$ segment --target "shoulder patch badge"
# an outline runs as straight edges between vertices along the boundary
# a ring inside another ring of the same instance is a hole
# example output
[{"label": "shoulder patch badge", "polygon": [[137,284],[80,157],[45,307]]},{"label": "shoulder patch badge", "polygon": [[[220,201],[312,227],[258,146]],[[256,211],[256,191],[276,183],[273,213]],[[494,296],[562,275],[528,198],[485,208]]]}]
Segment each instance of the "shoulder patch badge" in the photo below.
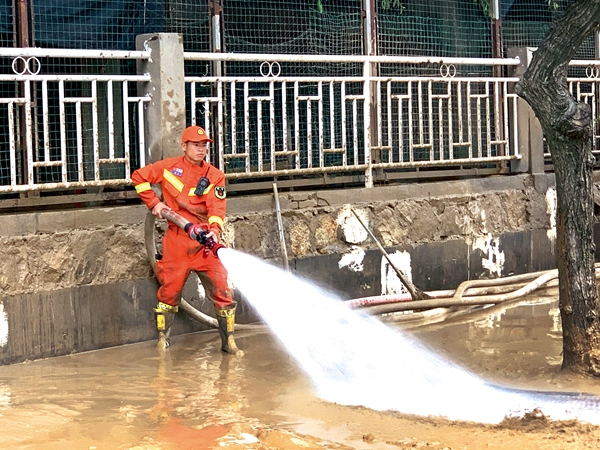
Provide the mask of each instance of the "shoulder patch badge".
[{"label": "shoulder patch badge", "polygon": [[219,186],[215,187],[215,196],[219,199],[225,199],[226,197],[226,188],[223,186]]}]

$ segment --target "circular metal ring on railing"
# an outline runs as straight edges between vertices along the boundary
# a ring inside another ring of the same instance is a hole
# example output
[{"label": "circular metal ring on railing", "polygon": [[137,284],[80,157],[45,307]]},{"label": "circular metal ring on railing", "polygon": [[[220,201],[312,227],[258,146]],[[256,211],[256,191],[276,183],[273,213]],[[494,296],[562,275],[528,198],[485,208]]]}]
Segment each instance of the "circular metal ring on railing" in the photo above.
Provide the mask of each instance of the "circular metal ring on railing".
[{"label": "circular metal ring on railing", "polygon": [[455,77],[456,73],[456,67],[452,64],[445,64],[445,63],[440,65],[440,75],[444,78],[450,77],[451,78]]},{"label": "circular metal ring on railing", "polygon": [[[12,64],[12,69],[15,74],[20,75],[36,75],[40,72],[41,68],[41,62],[35,57],[28,57],[26,60],[23,56],[18,56],[13,59]],[[24,68],[20,71],[17,66],[21,61]]]},{"label": "circular metal ring on railing", "polygon": [[[281,67],[279,63],[277,62],[266,62],[266,61],[261,64],[260,68],[260,72],[263,77],[270,77],[268,76],[278,77],[281,73]],[[268,71],[266,71],[265,67],[268,67]]]},{"label": "circular metal ring on railing", "polygon": [[597,66],[593,66],[591,65],[586,67],[586,74],[587,78],[594,78],[592,79],[598,78],[599,74],[599,70]]}]

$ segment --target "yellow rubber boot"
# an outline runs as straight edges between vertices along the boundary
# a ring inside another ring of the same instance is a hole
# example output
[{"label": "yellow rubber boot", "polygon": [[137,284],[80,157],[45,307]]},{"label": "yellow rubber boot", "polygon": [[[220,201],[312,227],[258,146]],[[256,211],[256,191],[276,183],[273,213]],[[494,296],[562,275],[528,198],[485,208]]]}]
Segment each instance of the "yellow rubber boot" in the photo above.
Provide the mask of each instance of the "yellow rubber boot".
[{"label": "yellow rubber boot", "polygon": [[234,330],[236,305],[235,303],[231,306],[224,309],[215,308],[215,312],[222,343],[221,350],[226,353],[238,355],[243,355],[243,351],[238,348],[235,342],[233,334]]},{"label": "yellow rubber boot", "polygon": [[174,315],[178,310],[178,307],[159,302],[154,310],[156,322],[156,326],[158,333],[157,347],[160,349],[166,349],[171,345],[169,340],[172,322]]}]

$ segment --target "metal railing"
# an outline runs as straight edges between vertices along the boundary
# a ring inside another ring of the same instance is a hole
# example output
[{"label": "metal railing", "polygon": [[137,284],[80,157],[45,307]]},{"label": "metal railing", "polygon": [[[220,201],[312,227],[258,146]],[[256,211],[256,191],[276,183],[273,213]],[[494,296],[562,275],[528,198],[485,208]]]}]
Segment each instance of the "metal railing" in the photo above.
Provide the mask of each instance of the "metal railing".
[{"label": "metal railing", "polygon": [[[509,88],[518,78],[490,77],[457,75],[461,67],[478,66],[509,66],[519,64],[519,59],[496,59],[360,56],[183,53],[186,61],[237,62],[261,62],[258,76],[185,76],[185,82],[189,88],[190,120],[207,128],[209,134],[217,136],[215,156],[229,179],[272,177],[318,173],[361,172],[367,187],[373,185],[373,172],[377,169],[389,170],[424,167],[481,165],[520,158],[516,141],[517,97]],[[362,76],[290,76],[283,74],[281,63],[302,64],[362,64]],[[374,76],[378,64],[438,67],[439,74],[432,76]]]},{"label": "metal railing", "polygon": [[149,75],[63,74],[45,73],[42,61],[53,58],[102,60],[148,59],[150,52],[29,49],[0,48],[0,57],[12,58],[12,74],[0,74],[0,189],[2,193],[98,186],[126,185],[130,183],[131,165],[134,157],[139,165],[144,165],[144,135],[143,104],[150,98],[133,95],[136,83],[151,81]]},{"label": "metal railing", "polygon": [[[185,76],[189,122],[203,125],[215,139],[214,157],[230,181],[328,174],[349,174],[369,188],[380,172],[406,174],[405,170],[498,167],[499,163],[519,159],[517,136],[517,97],[511,88],[518,78],[482,76],[481,72],[492,73],[494,67],[518,65],[519,59],[490,59],[414,57],[184,53],[185,62],[198,61],[221,66],[223,73],[236,73],[229,69],[237,63],[254,63],[257,76]],[[151,98],[137,95],[136,84],[152,82],[149,75],[43,73],[45,58],[83,58],[93,60],[149,60],[150,52],[24,49],[0,49],[0,58],[11,58],[13,73],[0,76],[0,193],[129,185],[131,169],[145,164],[144,104]],[[321,68],[324,75],[297,75],[311,71],[296,70],[302,65]],[[353,75],[335,75],[335,66],[354,66]]]}]

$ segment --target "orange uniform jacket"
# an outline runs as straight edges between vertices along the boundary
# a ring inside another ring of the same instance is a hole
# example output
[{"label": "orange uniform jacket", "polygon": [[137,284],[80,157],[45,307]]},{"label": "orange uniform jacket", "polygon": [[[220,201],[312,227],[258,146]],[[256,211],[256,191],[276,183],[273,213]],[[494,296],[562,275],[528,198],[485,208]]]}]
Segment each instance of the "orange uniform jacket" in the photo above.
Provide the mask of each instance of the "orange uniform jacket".
[{"label": "orange uniform jacket", "polygon": [[[189,220],[194,223],[208,223],[217,234],[222,230],[226,209],[225,192],[225,178],[223,172],[206,162],[199,166],[189,163],[184,156],[165,159],[136,170],[132,175],[132,180],[138,194],[149,209],[153,208],[160,200],[151,188],[151,184],[160,184],[165,204]],[[202,177],[208,178],[210,184],[201,196],[194,194],[198,181]]]},{"label": "orange uniform jacket", "polygon": [[[131,176],[138,195],[150,210],[161,201],[151,188],[151,184],[161,184],[163,201],[166,205],[193,223],[207,223],[217,235],[221,232],[226,212],[226,201],[225,176],[220,170],[204,161],[201,166],[193,165],[182,156],[165,159],[136,170]],[[163,258],[157,262],[156,274],[161,285],[157,294],[158,300],[171,305],[177,305],[185,282],[191,271],[198,272],[208,297],[214,302],[216,307],[221,308],[233,303],[227,281],[227,273],[219,259],[210,252],[206,253],[199,243],[189,238],[187,234],[176,225],[170,222],[163,242]],[[208,185],[200,196],[194,193],[201,177],[208,178]]]}]

